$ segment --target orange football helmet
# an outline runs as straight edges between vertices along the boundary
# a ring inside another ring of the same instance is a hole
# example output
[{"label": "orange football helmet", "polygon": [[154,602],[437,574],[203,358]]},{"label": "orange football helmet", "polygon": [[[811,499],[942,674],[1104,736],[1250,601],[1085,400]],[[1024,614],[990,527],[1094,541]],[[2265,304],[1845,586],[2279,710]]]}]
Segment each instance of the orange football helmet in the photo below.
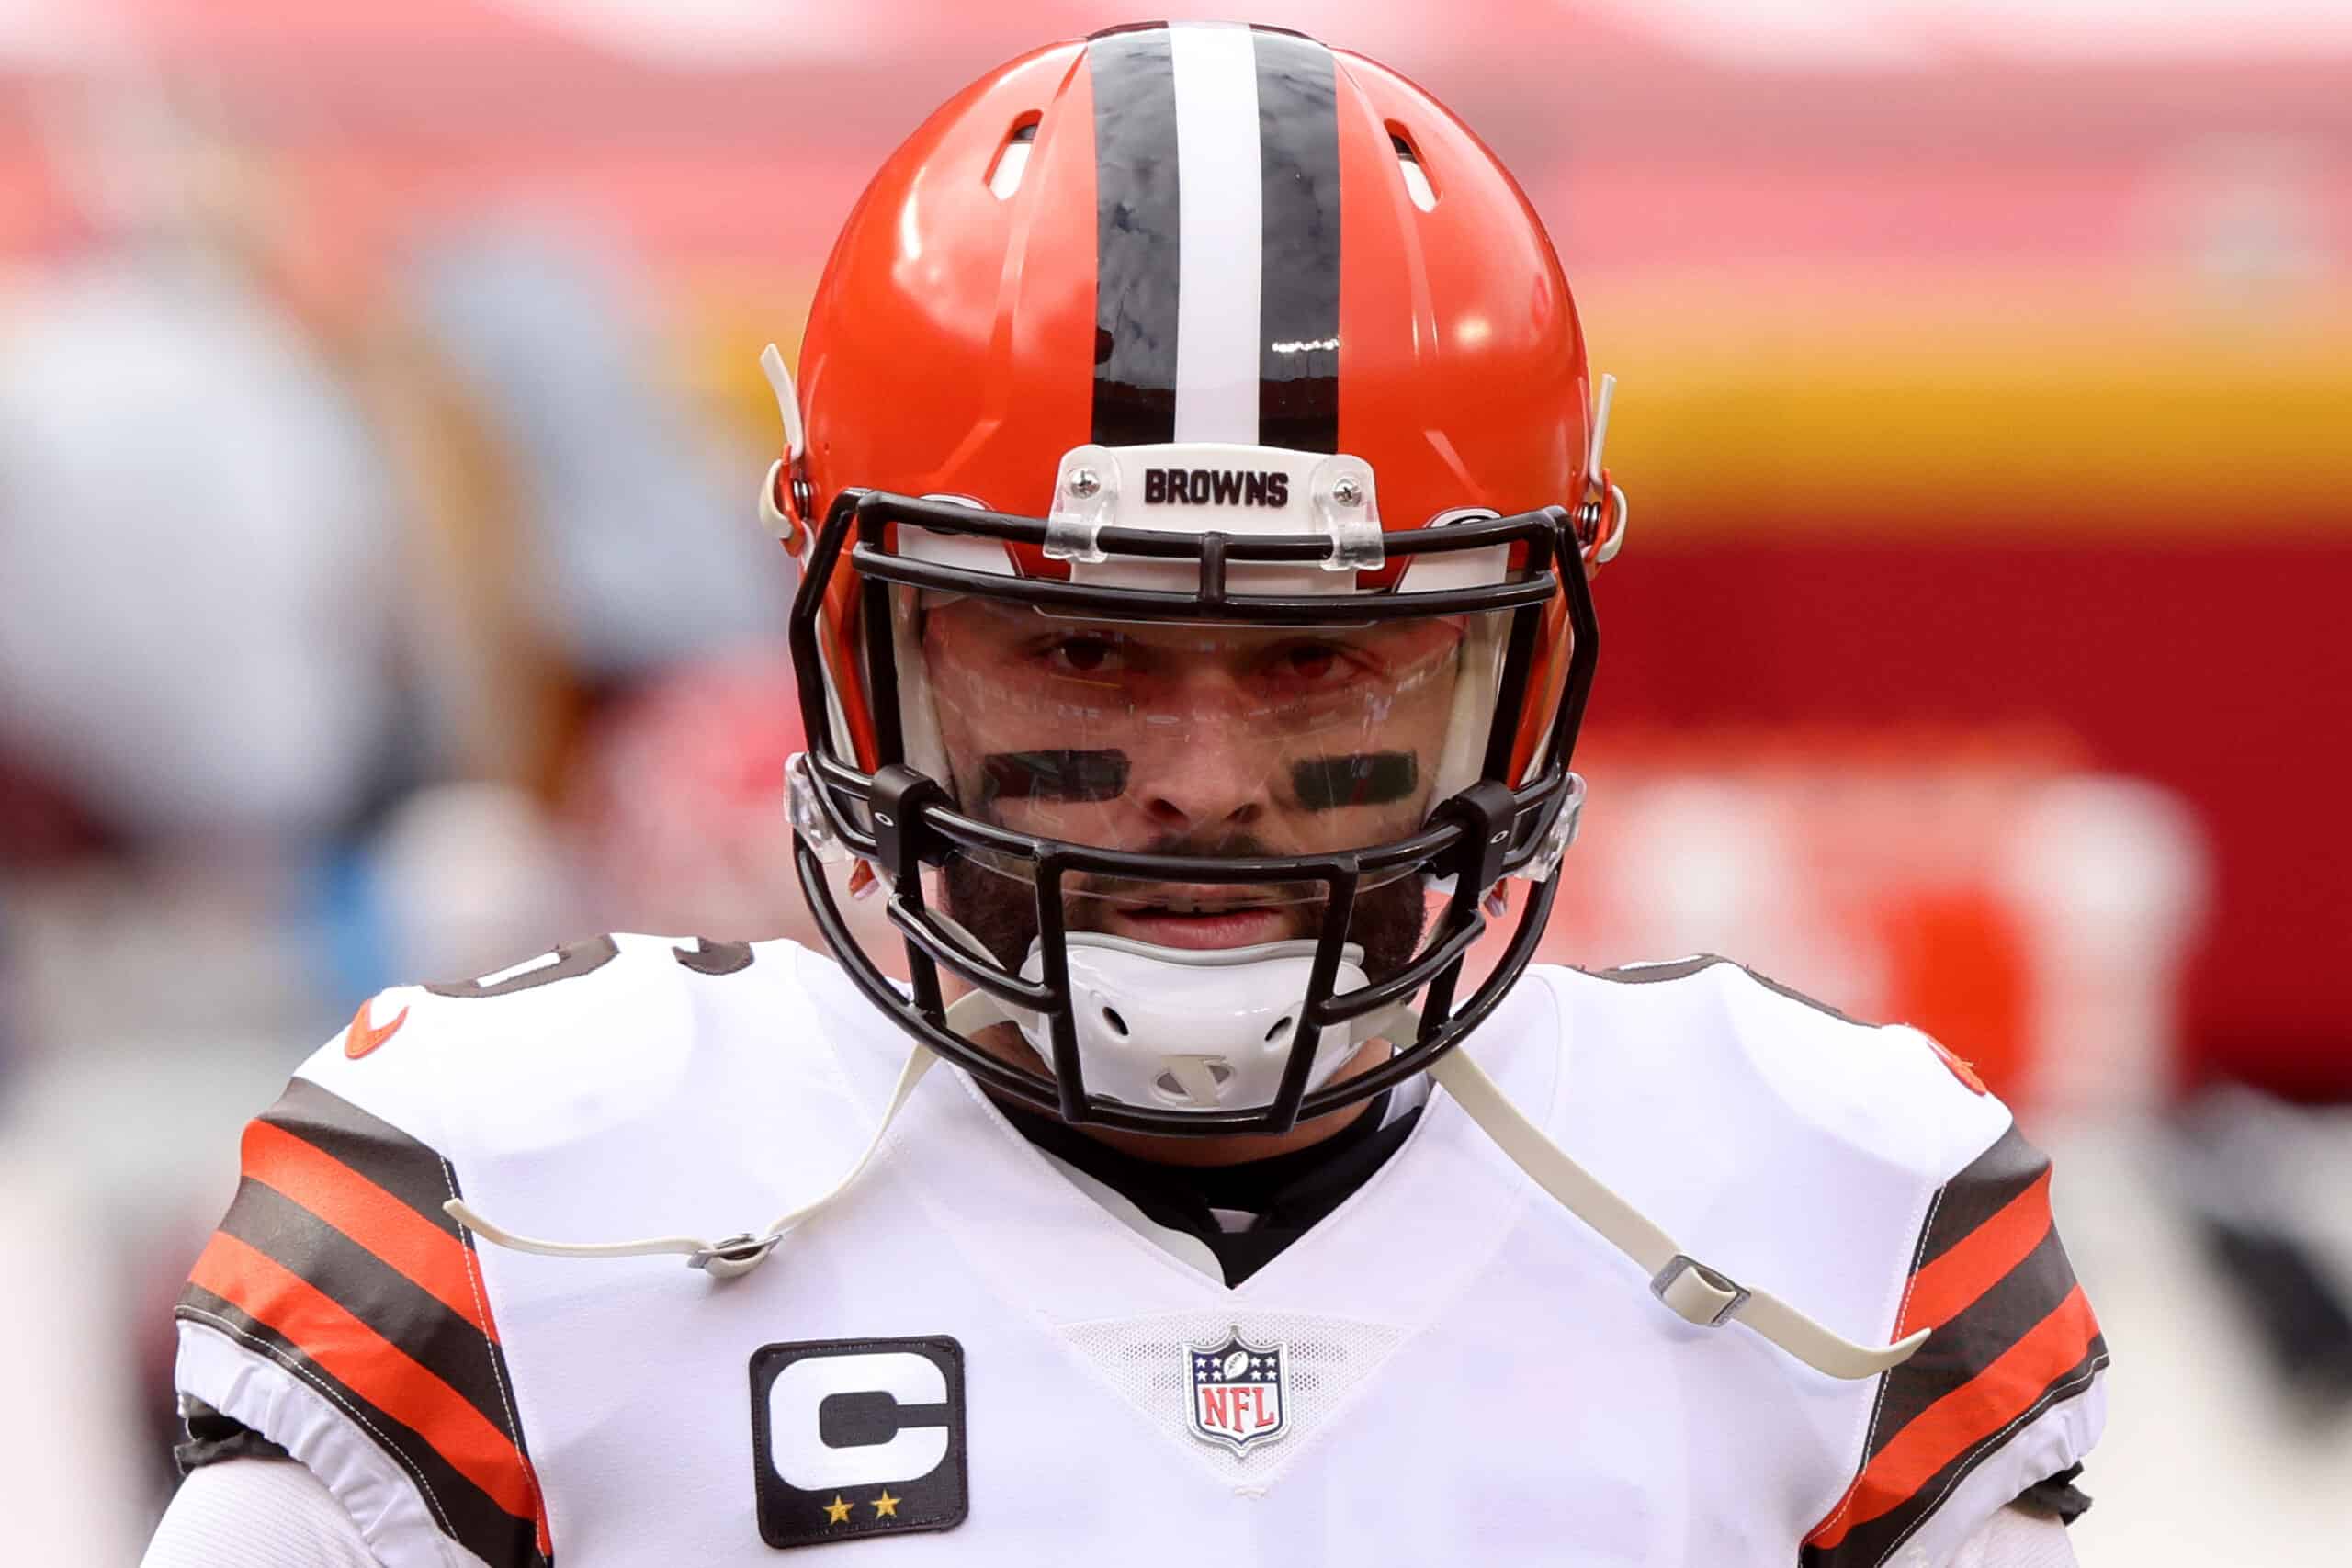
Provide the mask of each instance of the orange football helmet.
[{"label": "orange football helmet", "polygon": [[[763,502],[804,569],[791,631],[810,750],[793,768],[800,875],[831,946],[870,997],[921,1041],[998,1091],[1080,1121],[1156,1132],[1269,1132],[1363,1099],[1434,1061],[1493,1008],[1532,954],[1583,788],[1567,765],[1598,650],[1586,575],[1623,536],[1623,503],[1600,472],[1582,334],[1556,255],[1526,197],[1483,142],[1419,87],[1378,63],[1288,31],[1237,25],[1147,24],[1044,48],[988,74],[944,104],[883,164],[836,243],[812,305],[797,390],[773,360],[788,435]],[[1125,1016],[1205,964],[1240,990],[1272,988],[1263,1061],[1181,1042],[1136,1044]],[[914,985],[904,997],[850,939],[822,870],[846,855],[888,883]],[[1177,764],[1244,739],[1268,760],[1237,804],[1190,816],[1148,773],[1151,738],[1182,735]],[[923,889],[923,872],[978,864],[1020,886],[1027,942],[972,931]],[[1372,888],[1452,888],[1429,942],[1374,963],[1351,929]],[[1467,998],[1453,991],[1492,886],[1508,874],[1536,883],[1503,964]],[[1023,1026],[1046,1073],[974,1046],[944,1004],[940,964]],[[1235,931],[1283,897],[1313,909],[1312,936],[1233,950],[1149,934],[1222,913]],[[1409,1042],[1373,1070],[1325,1085],[1337,1055],[1418,993],[1425,1002]],[[1207,662],[1239,672],[1214,719],[1154,706]],[[1050,700],[969,679],[973,645],[1060,681]],[[1126,921],[1069,919],[1064,899],[1106,886],[1184,889],[1183,900],[1129,894]],[[1391,745],[1380,729],[1436,682],[1425,745]],[[1018,708],[1032,730],[1001,744],[972,739]],[[971,642],[948,637],[943,606],[972,622]]]}]

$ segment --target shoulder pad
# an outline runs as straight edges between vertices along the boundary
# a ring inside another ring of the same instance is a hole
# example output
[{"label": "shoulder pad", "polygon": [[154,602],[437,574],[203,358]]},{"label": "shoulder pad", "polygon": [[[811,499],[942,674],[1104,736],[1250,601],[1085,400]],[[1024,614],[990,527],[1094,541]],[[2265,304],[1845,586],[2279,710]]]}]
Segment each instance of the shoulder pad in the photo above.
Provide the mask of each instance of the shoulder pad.
[{"label": "shoulder pad", "polygon": [[544,1568],[550,1548],[525,1430],[512,1398],[492,1287],[472,1237],[442,1206],[503,1171],[535,1169],[614,1130],[687,1106],[726,1102],[756,1066],[773,1088],[781,1047],[772,1020],[792,1016],[793,948],[601,936],[471,982],[394,987],[363,1004],[350,1025],[306,1061],[280,1100],[244,1130],[238,1195],[197,1264],[179,1304],[181,1391],[285,1448],[335,1491],[385,1562],[445,1562],[444,1539],[496,1568]]},{"label": "shoulder pad", "polygon": [[1727,959],[1704,954],[1668,963],[1569,974],[1584,1012],[1597,1011],[1634,1040],[1657,1067],[1716,1088],[1736,1114],[1780,1116],[1875,1162],[1934,1181],[1959,1170],[2002,1134],[2010,1114],[1960,1058],[1915,1027],[1867,1023]]},{"label": "shoulder pad", "polygon": [[[1594,974],[1550,970],[1570,1010],[1569,1101],[1586,1083],[1600,1099],[1570,1134],[1605,1140],[1628,1190],[1703,1257],[1795,1301],[1851,1338],[1886,1343],[1927,1328],[1927,1343],[1884,1378],[1855,1436],[1853,1477],[1805,1541],[1804,1568],[1878,1564],[1901,1542],[1921,1544],[1938,1561],[2022,1490],[2080,1461],[2102,1427],[2107,1348],[2051,1219],[2050,1165],[1963,1062],[1913,1027],[1866,1025],[1724,959],[1707,956]],[[1640,1129],[1635,1135],[1600,1131],[1610,1117]]]},{"label": "shoulder pad", "polygon": [[318,1475],[361,1525],[375,1555],[385,1563],[445,1562],[442,1537],[492,1568],[545,1568],[548,1554],[546,1516],[514,1404],[500,1337],[471,1238],[441,1207],[461,1192],[454,1166],[435,1145],[300,1076],[277,1103],[244,1129],[238,1193],[194,1267],[176,1307],[181,1337],[175,1380],[181,1392],[281,1447]]},{"label": "shoulder pad", "polygon": [[1854,1568],[1883,1562],[1900,1542],[1917,1540],[1936,1562],[2026,1489],[2079,1466],[2103,1429],[2108,1347],[2052,1219],[2050,1161],[2013,1127],[1937,1190],[1915,1246],[1894,1331],[1897,1338],[1928,1328],[1930,1337],[1908,1361],[1886,1374],[1863,1437],[1852,1483],[1806,1539],[1804,1568]]},{"label": "shoulder pad", "polygon": [[710,1057],[756,1039],[763,1048],[776,1043],[775,1032],[728,1029],[723,1015],[790,1016],[794,950],[788,942],[759,944],[622,934],[589,938],[472,980],[391,987],[363,1006],[349,1029],[304,1062],[300,1076],[448,1148],[534,1145],[552,1138],[575,1139],[636,1116]]}]

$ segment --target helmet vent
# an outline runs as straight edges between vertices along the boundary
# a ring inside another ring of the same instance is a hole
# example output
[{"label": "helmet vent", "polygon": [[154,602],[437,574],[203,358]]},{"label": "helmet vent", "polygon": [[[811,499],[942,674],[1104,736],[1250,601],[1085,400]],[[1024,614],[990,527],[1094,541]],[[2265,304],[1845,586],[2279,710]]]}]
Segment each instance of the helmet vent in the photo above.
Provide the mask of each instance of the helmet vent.
[{"label": "helmet vent", "polygon": [[987,177],[988,188],[1001,200],[1010,198],[1018,189],[1035,142],[1041,117],[1034,112],[1012,127],[991,165]]},{"label": "helmet vent", "polygon": [[1438,199],[1437,193],[1417,150],[1402,127],[1390,121],[1386,126],[1398,163],[1400,174],[1408,195],[1418,208],[1424,211],[1433,210]]},{"label": "helmet vent", "polygon": [[1294,1026],[1295,1019],[1286,1016],[1279,1021],[1268,1030],[1264,1037],[1265,1043],[1272,1043]]},{"label": "helmet vent", "polygon": [[1102,1010],[1102,1016],[1106,1025],[1117,1035],[1123,1038],[1127,1036],[1130,1032],[1125,1021],[1115,1010],[1106,1007]]}]

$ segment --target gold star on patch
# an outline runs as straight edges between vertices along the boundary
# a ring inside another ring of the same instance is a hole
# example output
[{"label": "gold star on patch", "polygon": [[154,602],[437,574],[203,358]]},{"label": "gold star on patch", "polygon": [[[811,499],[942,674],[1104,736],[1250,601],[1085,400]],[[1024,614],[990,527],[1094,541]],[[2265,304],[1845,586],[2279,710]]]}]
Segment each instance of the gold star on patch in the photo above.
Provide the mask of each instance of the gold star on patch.
[{"label": "gold star on patch", "polygon": [[872,1503],[877,1517],[895,1517],[898,1503],[901,1500],[891,1495],[887,1489]]},{"label": "gold star on patch", "polygon": [[829,1517],[829,1523],[835,1524],[846,1522],[850,1517],[853,1506],[845,1501],[837,1494],[835,1498],[824,1507]]}]

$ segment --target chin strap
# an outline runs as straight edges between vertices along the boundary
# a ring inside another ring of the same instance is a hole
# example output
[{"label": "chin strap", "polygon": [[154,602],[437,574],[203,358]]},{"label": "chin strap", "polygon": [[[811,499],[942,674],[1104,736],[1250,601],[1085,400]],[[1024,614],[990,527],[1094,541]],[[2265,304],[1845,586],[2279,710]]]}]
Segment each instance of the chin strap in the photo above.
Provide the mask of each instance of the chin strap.
[{"label": "chin strap", "polygon": [[1649,1275],[1652,1292],[1686,1322],[1713,1329],[1736,1320],[1815,1371],[1844,1380],[1868,1379],[1906,1360],[1929,1336],[1923,1329],[1888,1347],[1868,1347],[1847,1340],[1767,1292],[1741,1285],[1689,1256],[1659,1227],[1577,1164],[1523,1116],[1464,1049],[1446,1052],[1429,1073],[1515,1164],[1562,1205]]},{"label": "chin strap", "polygon": [[969,1041],[981,1030],[997,1024],[1016,1022],[1015,1017],[1001,1000],[983,991],[974,988],[947,1005],[944,1015],[945,1025],[950,1032]]},{"label": "chin strap", "polygon": [[778,1218],[762,1235],[742,1233],[715,1242],[683,1235],[610,1243],[563,1243],[522,1236],[494,1224],[460,1199],[451,1199],[442,1205],[445,1213],[485,1239],[510,1250],[559,1258],[616,1258],[685,1254],[689,1266],[704,1269],[716,1279],[731,1279],[749,1273],[765,1259],[787,1233],[843,1194],[873,1162],[893,1122],[937,1057],[927,1047],[918,1044],[908,1059],[891,1098],[867,1146],[849,1171],[824,1194]]}]

